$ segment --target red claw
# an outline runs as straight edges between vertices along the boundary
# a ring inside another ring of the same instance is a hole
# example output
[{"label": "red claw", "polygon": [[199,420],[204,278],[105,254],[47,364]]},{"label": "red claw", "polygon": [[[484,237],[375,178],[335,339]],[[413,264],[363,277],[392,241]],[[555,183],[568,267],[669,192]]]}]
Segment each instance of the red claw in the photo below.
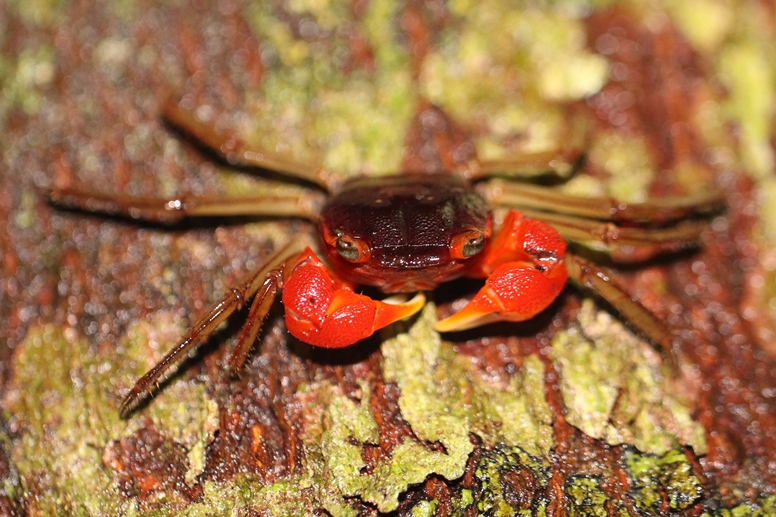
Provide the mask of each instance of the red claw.
[{"label": "red claw", "polygon": [[378,301],[354,292],[351,288],[340,281],[333,279],[327,268],[313,252],[308,248],[296,262],[286,280],[282,297],[286,312],[286,323],[288,331],[297,338],[311,345],[326,348],[339,348],[351,345],[369,336],[375,331],[397,321],[408,317],[420,310],[426,301],[421,293],[408,302],[395,304]]},{"label": "red claw", "polygon": [[540,221],[525,217],[517,212],[510,211],[501,229],[483,253],[472,276],[487,276],[485,285],[465,307],[451,316],[437,323],[436,329],[442,332],[467,329],[500,320],[519,321],[530,319],[550,305],[559,294],[565,285],[568,275],[563,259],[565,252],[565,241],[555,229]]}]

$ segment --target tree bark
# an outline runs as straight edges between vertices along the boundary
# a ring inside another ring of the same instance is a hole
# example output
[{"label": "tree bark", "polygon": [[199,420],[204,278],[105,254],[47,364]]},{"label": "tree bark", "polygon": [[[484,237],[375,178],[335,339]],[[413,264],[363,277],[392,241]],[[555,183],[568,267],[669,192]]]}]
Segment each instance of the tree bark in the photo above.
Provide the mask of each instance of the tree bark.
[{"label": "tree bark", "polygon": [[[776,481],[776,341],[774,337],[776,215],[773,210],[774,116],[773,5],[751,1],[732,6],[614,3],[605,8],[560,2],[539,8],[500,2],[281,2],[105,3],[85,1],[70,3],[0,3],[0,120],[4,142],[0,152],[0,248],[3,271],[0,281],[0,513],[12,515],[375,515],[510,515],[715,514],[730,511],[773,512]],[[272,311],[240,378],[229,378],[225,364],[247,310],[235,314],[127,421],[117,415],[122,396],[223,293],[294,234],[316,231],[307,221],[238,218],[194,220],[168,227],[54,207],[42,193],[47,186],[68,184],[140,196],[275,194],[311,188],[264,171],[234,170],[161,122],[158,109],[171,96],[222,130],[299,161],[321,164],[343,179],[362,173],[453,171],[477,158],[493,160],[585,142],[586,163],[578,173],[555,188],[582,195],[611,195],[628,202],[722,188],[728,207],[711,218],[698,248],[646,259],[619,249],[609,264],[625,287],[675,333],[679,367],[671,372],[662,354],[591,294],[569,287],[549,309],[529,322],[506,323],[440,336],[432,326],[478,288],[477,282],[455,281],[435,291],[422,315],[344,350],[317,350],[286,335],[281,306]]]}]

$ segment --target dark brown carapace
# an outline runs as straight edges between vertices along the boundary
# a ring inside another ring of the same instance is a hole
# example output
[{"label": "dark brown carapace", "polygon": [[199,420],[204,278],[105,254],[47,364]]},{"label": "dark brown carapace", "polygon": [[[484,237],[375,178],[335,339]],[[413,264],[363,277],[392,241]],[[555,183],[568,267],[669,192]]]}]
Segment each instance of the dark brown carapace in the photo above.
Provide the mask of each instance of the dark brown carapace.
[{"label": "dark brown carapace", "polygon": [[[174,222],[186,217],[245,215],[306,218],[319,227],[319,239],[298,234],[224,296],[161,361],[135,384],[119,409],[127,417],[160,380],[225,319],[252,298],[250,311],[229,364],[232,373],[239,371],[272,304],[281,290],[288,331],[301,340],[319,347],[348,347],[388,324],[415,314],[425,303],[425,293],[439,284],[462,276],[485,279],[482,287],[461,310],[435,325],[440,332],[467,329],[498,320],[524,321],[544,310],[558,296],[569,278],[579,285],[595,290],[670,357],[672,337],[659,321],[592,263],[566,252],[566,240],[593,241],[604,247],[642,247],[655,252],[695,245],[706,223],[696,217],[718,209],[724,200],[719,191],[630,205],[610,198],[578,198],[549,189],[517,183],[522,171],[569,169],[581,154],[575,150],[518,156],[510,161],[468,163],[464,170],[424,175],[412,174],[356,178],[338,184],[327,170],[289,161],[218,132],[171,101],[164,107],[164,119],[230,164],[268,169],[317,185],[306,194],[292,196],[259,196],[233,199],[192,196],[168,199],[131,197],[70,188],[52,188],[47,195],[58,205],[155,221]],[[380,302],[357,292],[359,285],[371,285],[387,293],[419,293],[409,300],[401,294]]]},{"label": "dark brown carapace", "polygon": [[[323,209],[319,226],[329,264],[342,277],[359,284],[375,286],[388,293],[432,290],[440,283],[462,276],[471,263],[471,258],[482,251],[492,232],[492,216],[488,205],[465,180],[451,175],[421,175],[417,174],[359,178],[345,183],[339,191],[329,199]],[[349,254],[346,247],[353,247]]]}]

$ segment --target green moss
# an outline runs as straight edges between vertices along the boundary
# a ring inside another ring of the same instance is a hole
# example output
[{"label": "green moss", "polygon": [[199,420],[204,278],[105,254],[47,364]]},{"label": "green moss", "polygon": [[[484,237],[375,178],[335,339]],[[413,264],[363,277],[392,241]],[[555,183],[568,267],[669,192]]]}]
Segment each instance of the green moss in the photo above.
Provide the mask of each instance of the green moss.
[{"label": "green moss", "polygon": [[663,513],[662,506],[664,496],[669,508],[675,512],[686,510],[701,501],[703,496],[703,486],[701,480],[694,474],[692,465],[680,450],[670,450],[660,457],[649,455],[643,455],[635,451],[628,451],[625,455],[625,460],[631,483],[631,492],[638,508],[649,515],[659,515]]},{"label": "green moss", "polygon": [[705,435],[702,426],[691,419],[691,408],[681,401],[661,372],[660,356],[647,343],[634,335],[607,312],[597,310],[592,301],[586,300],[578,315],[579,326],[558,333],[553,340],[552,356],[560,372],[560,385],[568,422],[590,436],[601,439],[611,444],[630,444],[642,451],[662,454],[680,444],[691,445],[699,455],[706,451]]}]

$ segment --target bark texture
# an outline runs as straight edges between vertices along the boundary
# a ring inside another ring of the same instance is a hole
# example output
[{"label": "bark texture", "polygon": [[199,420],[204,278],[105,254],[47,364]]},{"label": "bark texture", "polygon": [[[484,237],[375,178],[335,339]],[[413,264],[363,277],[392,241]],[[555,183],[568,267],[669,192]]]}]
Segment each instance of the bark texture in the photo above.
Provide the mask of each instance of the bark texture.
[{"label": "bark texture", "polygon": [[[769,515],[776,511],[776,237],[774,4],[760,1],[616,2],[393,1],[185,2],[0,1],[0,245],[0,514],[7,515],[456,515]],[[258,171],[234,171],[162,124],[158,108],[170,95],[245,141],[335,170],[340,177],[387,172],[451,170],[475,157],[494,159],[583,141],[589,155],[584,170],[557,188],[580,194],[610,195],[630,201],[723,188],[728,208],[710,220],[700,248],[619,268],[623,285],[676,332],[680,371],[671,377],[658,352],[587,294],[569,288],[550,309],[534,320],[439,336],[431,326],[478,287],[465,280],[445,285],[420,317],[347,349],[323,352],[288,338],[279,306],[271,315],[240,378],[230,379],[224,367],[247,310],[234,315],[130,420],[120,420],[117,411],[123,394],[227,288],[295,233],[315,231],[307,222],[264,219],[207,219],[166,227],[59,209],[48,204],[40,187],[67,183],[135,195],[286,193],[307,188]]]}]

